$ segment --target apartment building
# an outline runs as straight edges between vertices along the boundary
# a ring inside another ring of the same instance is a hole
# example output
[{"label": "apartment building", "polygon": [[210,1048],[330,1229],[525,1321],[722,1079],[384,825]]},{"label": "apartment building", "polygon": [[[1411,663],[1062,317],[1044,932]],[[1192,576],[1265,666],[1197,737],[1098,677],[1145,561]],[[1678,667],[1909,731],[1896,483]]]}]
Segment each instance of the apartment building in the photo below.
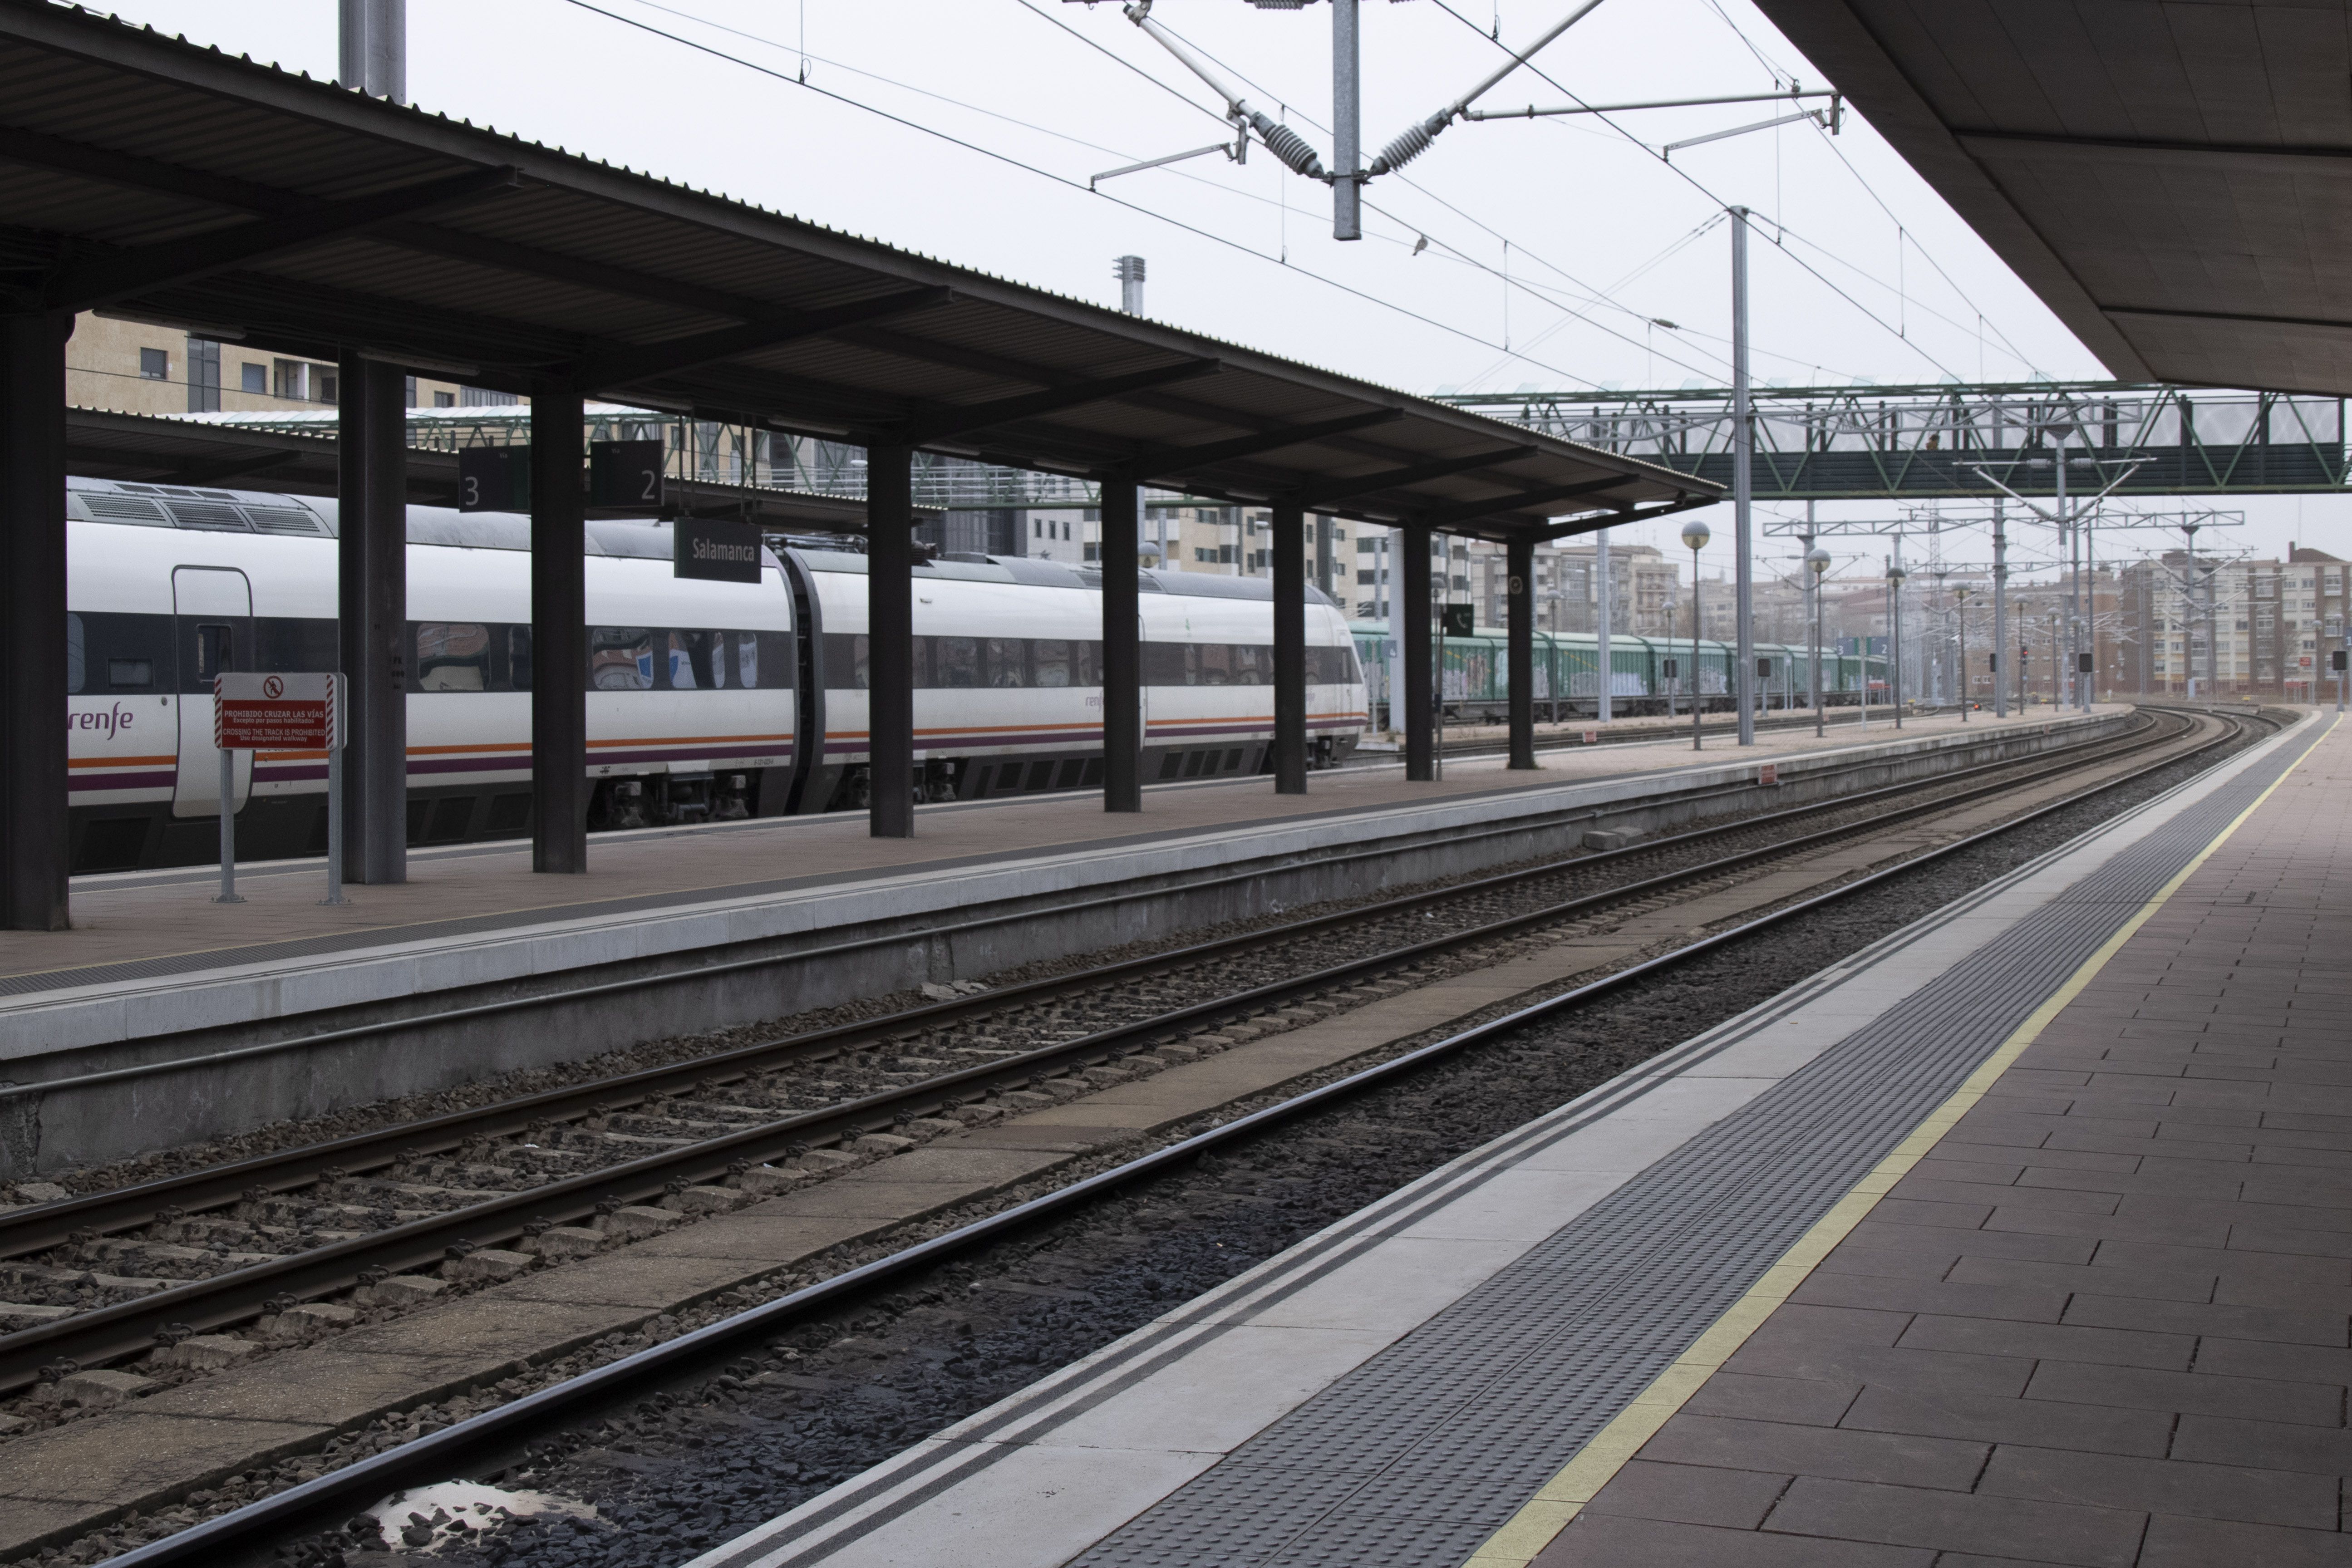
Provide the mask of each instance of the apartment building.
[{"label": "apartment building", "polygon": [[[337,404],[340,373],[336,364],[275,354],[234,342],[200,338],[181,330],[86,312],[78,315],[67,353],[67,397],[74,406],[134,414],[184,416],[192,413],[316,411]],[[409,405],[426,407],[516,404],[516,396],[427,378],[409,379]]]},{"label": "apartment building", "polygon": [[2229,559],[2200,552],[2193,563],[2185,551],[2174,551],[2123,568],[2118,620],[2135,635],[2124,665],[2138,690],[2153,694],[2215,696],[2244,695],[2308,700],[2330,686],[2329,655],[2344,647],[2351,565],[2325,552],[2292,545],[2286,559]]}]

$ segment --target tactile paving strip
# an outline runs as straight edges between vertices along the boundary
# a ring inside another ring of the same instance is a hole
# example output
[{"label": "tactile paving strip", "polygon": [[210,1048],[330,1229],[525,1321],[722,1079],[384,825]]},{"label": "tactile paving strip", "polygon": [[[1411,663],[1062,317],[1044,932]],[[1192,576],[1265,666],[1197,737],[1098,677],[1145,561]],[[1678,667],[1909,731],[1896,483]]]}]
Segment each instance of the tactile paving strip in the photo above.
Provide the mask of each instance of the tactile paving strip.
[{"label": "tactile paving strip", "polygon": [[1898,1011],[1858,1030],[1798,1073],[1638,1176],[1486,1283],[1077,1558],[1071,1568],[1456,1564],[1477,1548],[2012,1032],[2123,923],[2306,750],[2315,732],[2263,758],[1937,979]]}]

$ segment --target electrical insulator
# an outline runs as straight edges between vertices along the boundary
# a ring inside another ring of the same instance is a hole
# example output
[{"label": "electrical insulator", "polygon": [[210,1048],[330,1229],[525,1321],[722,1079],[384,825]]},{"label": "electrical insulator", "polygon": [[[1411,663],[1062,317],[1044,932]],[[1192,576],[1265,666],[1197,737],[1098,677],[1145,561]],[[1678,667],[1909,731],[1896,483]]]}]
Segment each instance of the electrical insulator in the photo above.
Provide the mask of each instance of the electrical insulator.
[{"label": "electrical insulator", "polygon": [[1286,165],[1302,175],[1313,179],[1323,179],[1326,174],[1318,153],[1306,141],[1286,126],[1273,121],[1261,111],[1252,114],[1253,122],[1266,148]]},{"label": "electrical insulator", "polygon": [[1367,171],[1367,178],[1400,168],[1428,149],[1438,132],[1443,131],[1450,121],[1450,113],[1411,126],[1383,148]]}]

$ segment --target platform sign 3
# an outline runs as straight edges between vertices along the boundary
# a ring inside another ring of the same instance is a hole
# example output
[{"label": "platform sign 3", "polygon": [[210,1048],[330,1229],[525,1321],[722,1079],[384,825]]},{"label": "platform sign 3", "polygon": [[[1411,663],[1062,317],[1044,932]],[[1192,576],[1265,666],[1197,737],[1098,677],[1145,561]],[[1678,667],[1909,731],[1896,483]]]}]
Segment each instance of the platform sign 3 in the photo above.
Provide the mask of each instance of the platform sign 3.
[{"label": "platform sign 3", "polygon": [[235,889],[235,826],[232,761],[236,751],[326,753],[329,821],[328,904],[343,904],[341,873],[342,753],[347,735],[345,676],[337,672],[222,672],[215,679],[215,734],[221,769],[220,814],[221,889],[216,903],[243,902]]},{"label": "platform sign 3", "polygon": [[458,510],[465,512],[489,510],[528,512],[530,509],[530,447],[526,445],[472,447],[458,452],[460,484]]}]

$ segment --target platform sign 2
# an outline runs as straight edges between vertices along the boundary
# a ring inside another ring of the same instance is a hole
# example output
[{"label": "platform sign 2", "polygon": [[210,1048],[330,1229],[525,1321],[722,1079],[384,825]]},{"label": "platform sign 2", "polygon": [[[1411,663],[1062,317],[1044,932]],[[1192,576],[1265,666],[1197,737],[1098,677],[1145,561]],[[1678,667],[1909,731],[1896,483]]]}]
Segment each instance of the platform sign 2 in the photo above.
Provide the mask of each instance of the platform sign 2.
[{"label": "platform sign 2", "polygon": [[470,447],[458,452],[460,481],[459,511],[529,511],[530,508],[530,448],[527,445]]},{"label": "platform sign 2", "polygon": [[674,577],[757,584],[761,582],[762,535],[756,527],[734,521],[710,519],[679,518],[675,525]]},{"label": "platform sign 2", "polygon": [[1458,637],[1467,638],[1475,636],[1474,605],[1445,604],[1441,606],[1441,635],[1448,638]]},{"label": "platform sign 2", "polygon": [[220,825],[222,886],[217,903],[244,902],[235,890],[235,844],[231,784],[234,752],[324,752],[328,765],[329,841],[327,904],[341,904],[341,754],[347,732],[344,675],[335,672],[221,672],[215,679],[215,731],[223,783]]},{"label": "platform sign 2", "polygon": [[589,481],[588,504],[596,508],[642,508],[649,511],[658,510],[664,502],[665,444],[659,439],[595,442],[589,443]]}]

